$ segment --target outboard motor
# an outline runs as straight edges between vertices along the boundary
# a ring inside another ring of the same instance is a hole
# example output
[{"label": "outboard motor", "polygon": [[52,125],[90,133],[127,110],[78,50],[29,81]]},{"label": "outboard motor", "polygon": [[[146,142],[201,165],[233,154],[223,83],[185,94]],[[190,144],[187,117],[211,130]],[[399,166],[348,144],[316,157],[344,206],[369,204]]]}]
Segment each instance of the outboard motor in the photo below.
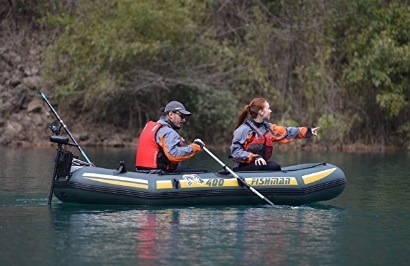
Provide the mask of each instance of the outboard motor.
[{"label": "outboard motor", "polygon": [[50,136],[50,142],[58,144],[57,152],[55,160],[54,169],[50,191],[48,205],[51,205],[52,195],[53,195],[54,185],[57,180],[62,177],[69,181],[71,168],[74,155],[69,151],[63,148],[63,145],[67,145],[76,146],[75,144],[69,142],[68,137],[56,135],[57,136]]},{"label": "outboard motor", "polygon": [[55,160],[55,170],[54,179],[58,179],[62,177],[66,178],[66,180],[69,180],[70,176],[70,172],[72,164],[73,158],[74,157],[72,152],[63,148],[62,146],[65,145],[70,145],[68,137],[60,136],[51,136],[50,138],[50,142],[56,143],[58,144],[57,153]]}]

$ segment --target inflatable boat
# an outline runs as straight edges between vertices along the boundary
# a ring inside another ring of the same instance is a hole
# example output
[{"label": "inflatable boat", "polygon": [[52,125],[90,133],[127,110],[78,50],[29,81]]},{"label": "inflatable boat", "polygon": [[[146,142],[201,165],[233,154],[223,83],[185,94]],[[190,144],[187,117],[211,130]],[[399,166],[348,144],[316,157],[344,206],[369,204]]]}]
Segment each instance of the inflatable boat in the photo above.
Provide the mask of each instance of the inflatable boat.
[{"label": "inflatable boat", "polygon": [[166,173],[157,170],[151,171],[127,171],[125,164],[120,162],[118,169],[111,169],[96,167],[91,164],[76,159],[68,149],[61,147],[68,145],[68,138],[53,135],[49,140],[58,144],[49,202],[53,195],[61,201],[66,203],[87,204],[120,205],[176,206],[217,205],[253,205],[264,204],[287,205],[296,206],[334,199],[342,193],[346,184],[346,179],[342,170],[330,163],[308,163],[283,167],[281,171],[269,172],[262,171],[244,172],[233,172],[225,167],[219,172],[198,171],[175,173]]}]

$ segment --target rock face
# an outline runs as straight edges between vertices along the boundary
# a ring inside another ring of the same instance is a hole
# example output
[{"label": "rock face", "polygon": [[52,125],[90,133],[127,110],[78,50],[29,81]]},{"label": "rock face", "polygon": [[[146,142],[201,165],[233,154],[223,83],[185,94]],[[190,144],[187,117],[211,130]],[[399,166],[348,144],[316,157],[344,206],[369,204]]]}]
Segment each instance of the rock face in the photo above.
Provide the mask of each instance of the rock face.
[{"label": "rock face", "polygon": [[[33,44],[29,50],[22,50],[14,46],[6,45],[11,42],[4,41],[6,43],[0,43],[0,145],[9,145],[36,146],[48,139],[47,124],[49,119],[46,114],[44,105],[38,94],[38,92],[44,84],[41,74],[41,46]],[[20,54],[15,51],[19,50]]]},{"label": "rock face", "polygon": [[[75,138],[82,146],[108,146],[113,147],[136,146],[136,136],[129,132],[119,132],[118,130],[107,125],[98,125],[82,124],[78,118],[78,114],[70,120],[70,113],[66,116],[62,113],[58,112],[58,104],[53,98],[53,93],[47,93],[47,87],[51,86],[46,83],[42,75],[42,50],[47,46],[41,43],[41,39],[36,34],[35,38],[24,36],[21,41],[15,40],[16,36],[5,36],[0,39],[0,146],[53,146],[49,141],[49,137],[52,133],[49,128],[50,123],[57,122],[57,119],[40,96],[38,91],[43,91],[53,106],[64,121]],[[14,45],[19,42],[21,45]],[[0,34],[2,33],[0,24]],[[60,130],[65,133],[63,129]]]}]

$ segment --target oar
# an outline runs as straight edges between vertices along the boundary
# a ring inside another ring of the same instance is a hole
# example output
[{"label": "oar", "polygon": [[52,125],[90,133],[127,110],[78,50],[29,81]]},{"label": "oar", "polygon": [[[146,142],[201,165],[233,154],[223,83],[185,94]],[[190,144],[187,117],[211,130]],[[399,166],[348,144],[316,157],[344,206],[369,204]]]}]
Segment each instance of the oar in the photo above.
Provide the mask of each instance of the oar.
[{"label": "oar", "polygon": [[273,206],[275,205],[270,201],[270,200],[265,197],[255,189],[247,183],[245,179],[244,178],[239,176],[233,171],[229,168],[217,157],[212,153],[204,146],[201,148],[206,152],[215,160],[226,170],[234,176],[240,182],[248,189],[265,201],[269,204]]},{"label": "oar", "polygon": [[40,91],[39,93],[44,100],[46,102],[50,109],[59,121],[61,125],[62,125],[64,129],[70,137],[81,153],[82,155],[86,160],[89,164],[90,163],[93,167],[94,165],[87,156],[75,139],[71,133],[68,128],[60,117],[55,110],[48,100],[44,93]]}]

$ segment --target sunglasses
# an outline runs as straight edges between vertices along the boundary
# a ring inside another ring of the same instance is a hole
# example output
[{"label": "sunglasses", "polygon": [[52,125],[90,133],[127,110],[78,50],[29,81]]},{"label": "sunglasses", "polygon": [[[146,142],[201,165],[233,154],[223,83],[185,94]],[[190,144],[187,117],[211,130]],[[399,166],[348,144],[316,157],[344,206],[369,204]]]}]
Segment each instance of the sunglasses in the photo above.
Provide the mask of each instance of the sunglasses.
[{"label": "sunglasses", "polygon": [[187,116],[181,113],[176,111],[172,111],[173,113],[178,114],[181,118],[182,119],[186,119],[187,117]]}]

